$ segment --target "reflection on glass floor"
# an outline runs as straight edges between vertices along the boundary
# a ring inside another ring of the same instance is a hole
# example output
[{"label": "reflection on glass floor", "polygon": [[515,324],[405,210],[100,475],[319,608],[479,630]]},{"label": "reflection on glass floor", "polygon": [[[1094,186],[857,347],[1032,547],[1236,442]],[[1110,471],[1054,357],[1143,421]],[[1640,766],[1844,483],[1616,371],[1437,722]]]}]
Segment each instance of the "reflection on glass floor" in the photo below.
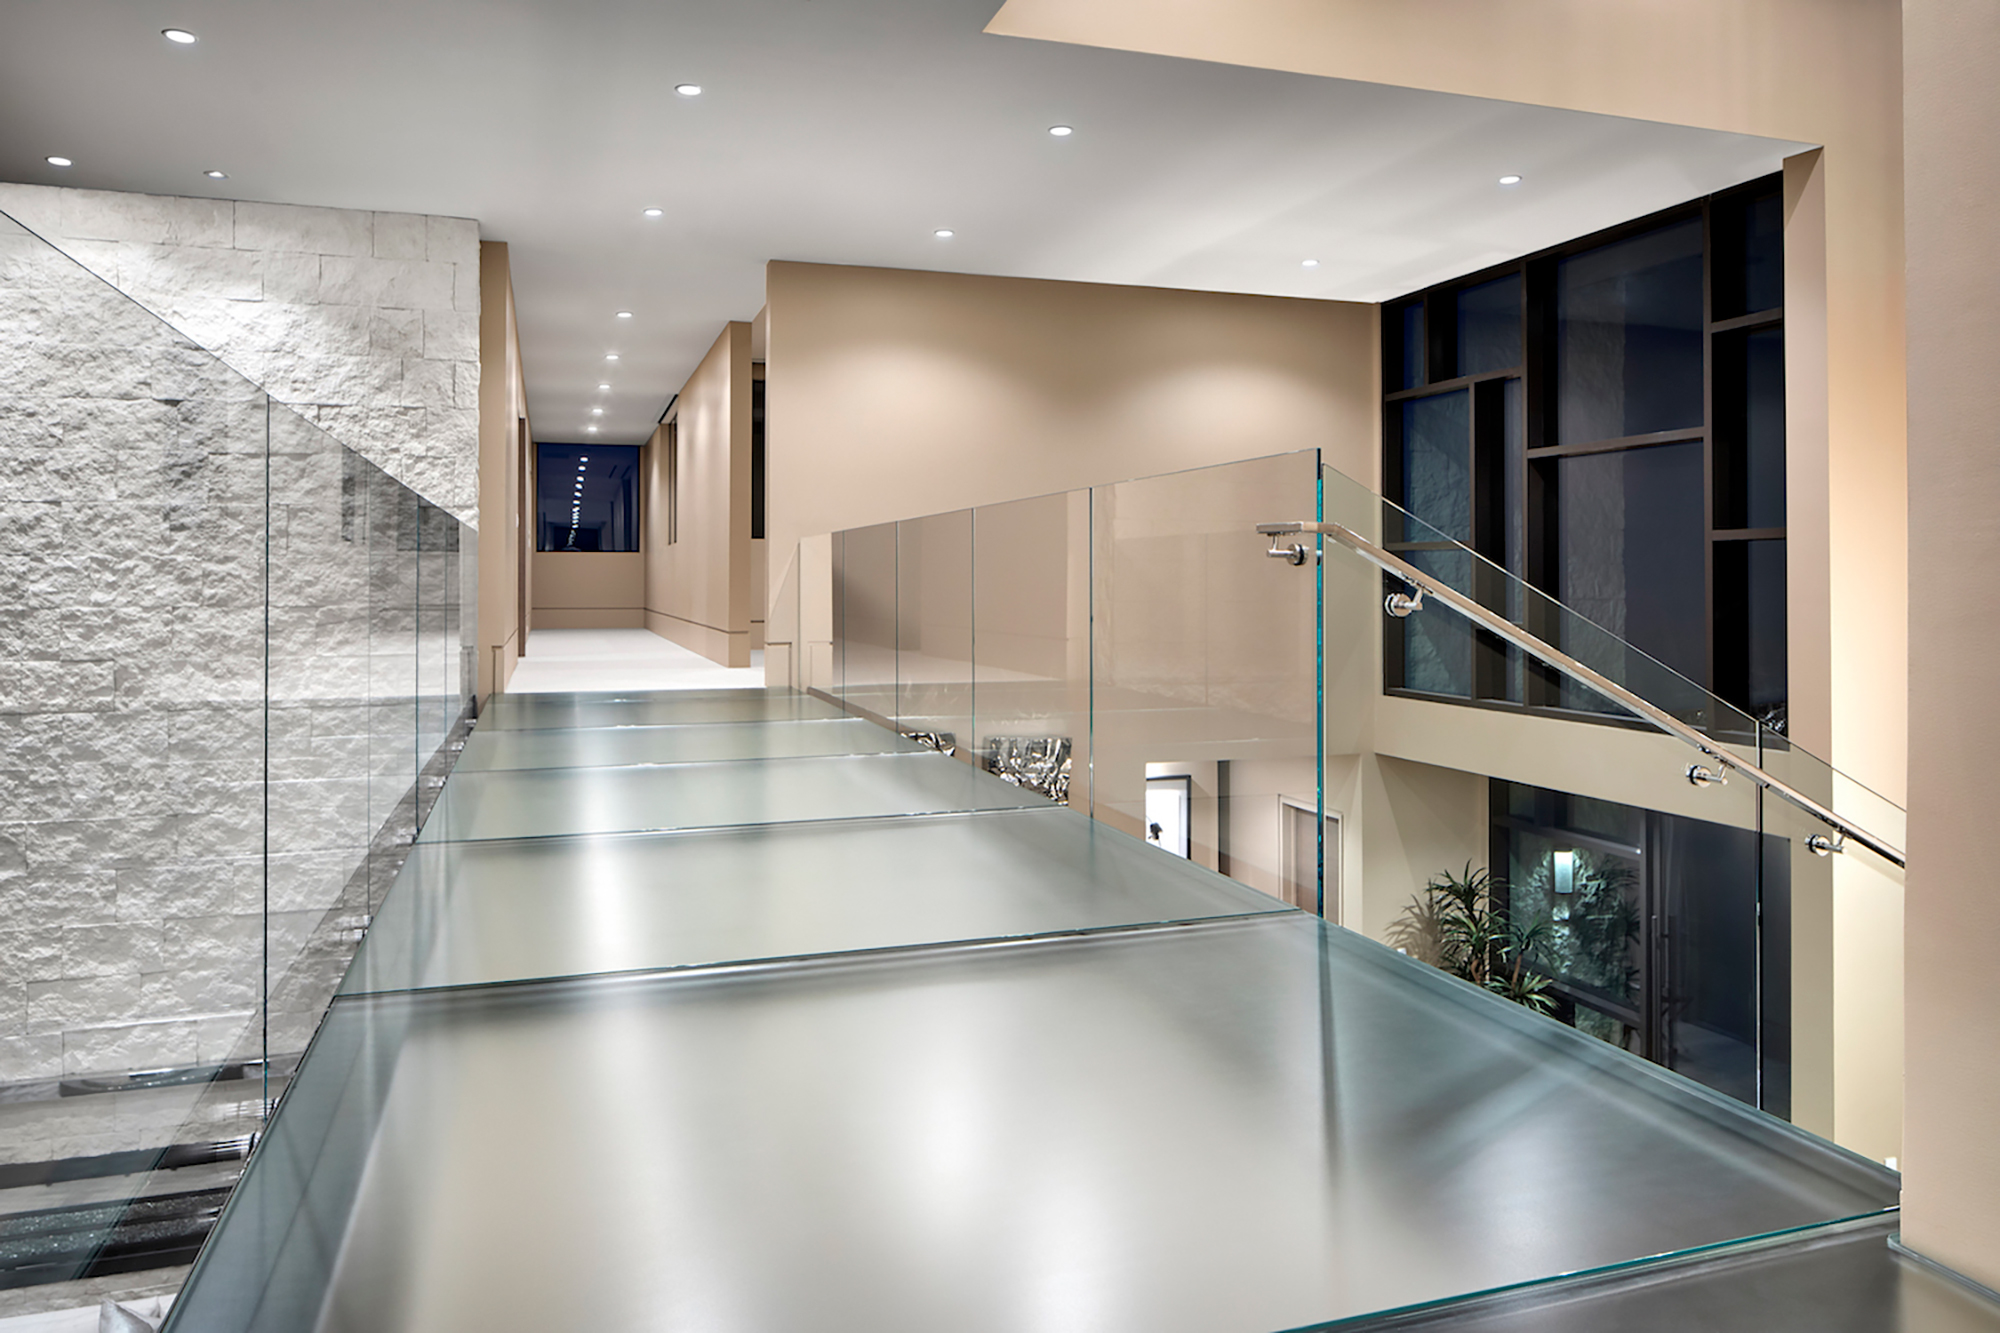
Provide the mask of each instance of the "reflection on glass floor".
[{"label": "reflection on glass floor", "polygon": [[[794,818],[771,784],[853,795],[856,774],[928,765],[907,794],[925,811],[958,771],[977,793],[1008,787],[938,755],[870,755],[454,776],[435,815],[477,784],[535,776],[572,782],[473,797],[456,817],[492,840],[427,843],[410,861],[175,1313],[175,1329],[480,1330],[493,1328],[1278,1330],[1393,1310],[1879,1212],[1897,1199],[1893,1174],[1580,1035],[1037,799],[1024,808],[692,833],[594,834],[605,808],[684,821],[676,806],[747,786],[763,821]],[[620,716],[672,712],[661,700],[592,700],[571,710],[615,728]]]}]

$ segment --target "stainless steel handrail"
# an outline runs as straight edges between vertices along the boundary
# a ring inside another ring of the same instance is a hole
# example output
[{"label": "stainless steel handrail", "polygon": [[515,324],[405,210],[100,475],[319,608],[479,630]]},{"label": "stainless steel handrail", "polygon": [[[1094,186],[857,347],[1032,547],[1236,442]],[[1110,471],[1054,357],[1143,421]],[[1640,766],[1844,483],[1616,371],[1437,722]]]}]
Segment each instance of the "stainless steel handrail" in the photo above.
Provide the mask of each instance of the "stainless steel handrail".
[{"label": "stainless steel handrail", "polygon": [[[1258,524],[1257,531],[1262,535],[1317,534],[1332,538],[1419,591],[1414,606],[1409,599],[1392,599],[1391,614],[1406,615],[1420,608],[1423,595],[1433,596],[1483,628],[1614,701],[1665,732],[1687,743],[1723,769],[1733,770],[1835,830],[1843,840],[1851,838],[1901,868],[1905,866],[1905,853],[1893,844],[1864,830],[1770,773],[1713,742],[1697,729],[1340,523],[1286,522]],[[1700,784],[1720,780],[1720,774],[1696,765],[1689,770],[1690,779]],[[1304,562],[1301,548],[1281,549],[1275,542],[1269,554]],[[1840,850],[1840,842],[1826,843],[1817,838],[1810,840],[1816,851]]]}]

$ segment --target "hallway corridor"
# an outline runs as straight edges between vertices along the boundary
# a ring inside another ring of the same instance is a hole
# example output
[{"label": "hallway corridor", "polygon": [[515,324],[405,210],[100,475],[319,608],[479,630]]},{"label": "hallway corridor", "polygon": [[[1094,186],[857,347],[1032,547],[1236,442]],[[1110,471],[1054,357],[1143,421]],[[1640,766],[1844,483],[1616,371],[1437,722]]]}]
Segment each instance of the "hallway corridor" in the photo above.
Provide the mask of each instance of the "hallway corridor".
[{"label": "hallway corridor", "polygon": [[1776,1252],[1826,1292],[1827,1248],[1859,1245],[1872,1262],[1831,1261],[1842,1282],[1892,1282],[1893,1174],[1753,1111],[807,696],[774,690],[498,695],[482,718],[168,1326],[188,1330],[790,1330],[1277,1330],[1395,1310],[1801,1228],[1820,1228],[1816,1249]]}]

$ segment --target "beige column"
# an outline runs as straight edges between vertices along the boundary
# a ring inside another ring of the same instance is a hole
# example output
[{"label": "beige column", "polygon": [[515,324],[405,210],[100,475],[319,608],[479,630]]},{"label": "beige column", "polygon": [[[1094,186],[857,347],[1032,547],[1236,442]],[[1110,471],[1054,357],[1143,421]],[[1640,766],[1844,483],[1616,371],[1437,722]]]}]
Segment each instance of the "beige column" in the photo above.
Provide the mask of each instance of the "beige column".
[{"label": "beige column", "polygon": [[2000,1287],[2000,916],[1993,831],[2000,804],[2000,702],[1994,687],[2000,652],[2000,429],[2000,263],[1993,248],[2000,197],[2000,10],[1988,0],[1906,0],[1905,17],[1911,543],[1911,820],[1906,922],[1907,1020],[1907,1115],[1903,1236],[1907,1245],[1991,1287]]}]

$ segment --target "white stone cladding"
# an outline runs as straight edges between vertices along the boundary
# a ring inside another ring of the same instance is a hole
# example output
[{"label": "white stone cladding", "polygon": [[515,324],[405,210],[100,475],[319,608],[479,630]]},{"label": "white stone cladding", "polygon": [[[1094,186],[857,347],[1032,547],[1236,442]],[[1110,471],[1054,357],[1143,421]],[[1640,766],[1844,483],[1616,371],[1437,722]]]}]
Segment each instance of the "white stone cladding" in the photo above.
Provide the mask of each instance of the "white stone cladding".
[{"label": "white stone cladding", "polygon": [[[461,701],[455,586],[460,564],[399,482],[467,521],[476,515],[477,227],[457,220],[0,185],[0,210],[53,237],[46,243],[0,219],[0,1085],[210,1063],[262,1052],[259,1005],[269,967],[273,1053],[299,1050],[325,997],[284,1007],[288,979],[331,923],[365,919],[380,885],[354,905],[356,870]],[[96,1098],[78,1098],[66,1132],[31,1140],[0,1133],[0,1162],[158,1146]],[[255,380],[295,408],[268,408]]]},{"label": "white stone cladding", "polygon": [[468,524],[477,525],[479,238],[477,221],[434,216],[0,184],[0,212],[11,217],[406,485]]}]

